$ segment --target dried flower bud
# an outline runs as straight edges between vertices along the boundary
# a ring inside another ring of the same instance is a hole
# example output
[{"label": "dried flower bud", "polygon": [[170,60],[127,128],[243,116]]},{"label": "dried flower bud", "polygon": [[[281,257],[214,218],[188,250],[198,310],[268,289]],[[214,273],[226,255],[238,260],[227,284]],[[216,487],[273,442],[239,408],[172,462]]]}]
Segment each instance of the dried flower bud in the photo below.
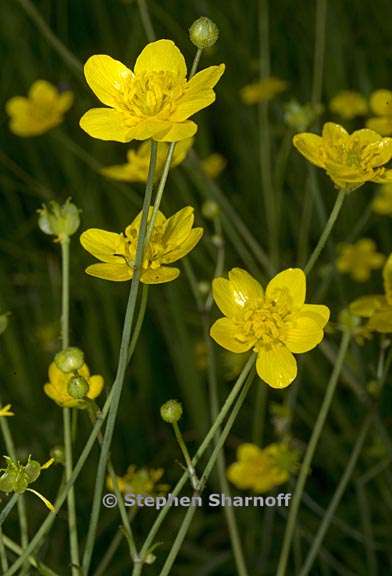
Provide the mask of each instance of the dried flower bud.
[{"label": "dried flower bud", "polygon": [[169,400],[161,406],[160,413],[163,420],[168,423],[172,424],[177,423],[180,419],[182,415],[183,411],[181,403],[175,400]]},{"label": "dried flower bud", "polygon": [[70,373],[79,370],[83,366],[84,362],[84,353],[79,348],[75,347],[69,347],[57,353],[54,359],[55,364],[62,372],[66,373]]},{"label": "dried flower bud", "polygon": [[38,211],[39,215],[38,224],[40,229],[46,234],[56,236],[56,240],[60,242],[66,241],[69,237],[75,233],[80,224],[79,210],[68,198],[65,203],[61,205],[54,201],[50,202],[49,205],[43,205],[41,209]]},{"label": "dried flower bud", "polygon": [[219,29],[213,21],[206,17],[201,17],[193,22],[189,30],[190,40],[197,48],[202,49],[209,48],[213,46],[218,39],[219,35]]},{"label": "dried flower bud", "polygon": [[69,394],[72,398],[79,400],[86,397],[89,391],[89,385],[87,381],[84,377],[80,376],[75,376],[69,381],[67,390]]},{"label": "dried flower bud", "polygon": [[218,205],[215,201],[209,200],[205,202],[204,202],[202,206],[202,213],[205,218],[210,220],[214,220],[218,215],[219,217],[220,210]]}]

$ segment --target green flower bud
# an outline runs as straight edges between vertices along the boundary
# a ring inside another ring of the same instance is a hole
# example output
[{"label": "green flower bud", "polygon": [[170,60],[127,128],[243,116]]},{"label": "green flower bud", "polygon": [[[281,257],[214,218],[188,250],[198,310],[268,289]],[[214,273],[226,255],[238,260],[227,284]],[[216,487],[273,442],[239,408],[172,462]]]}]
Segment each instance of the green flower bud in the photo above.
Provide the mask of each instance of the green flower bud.
[{"label": "green flower bud", "polygon": [[214,201],[210,200],[203,202],[202,209],[202,213],[205,218],[210,220],[214,220],[215,218],[219,216],[220,210],[218,204]]},{"label": "green flower bud", "polygon": [[211,237],[211,240],[215,247],[220,248],[223,246],[223,239],[220,235],[216,234]]},{"label": "green flower bud", "polygon": [[183,411],[181,403],[175,400],[169,400],[161,406],[160,413],[163,420],[168,423],[173,424],[179,421],[182,415]]},{"label": "green flower bud", "polygon": [[84,362],[84,353],[79,348],[73,347],[69,347],[57,353],[54,359],[55,364],[62,372],[66,373],[70,373],[79,370],[83,366]]},{"label": "green flower bud", "polygon": [[0,478],[0,491],[7,493],[14,491],[15,484],[17,480],[18,474],[18,472],[15,468],[14,470],[10,470],[5,472]]},{"label": "green flower bud", "polygon": [[190,40],[197,48],[202,49],[209,48],[213,46],[216,42],[219,36],[219,29],[213,21],[206,17],[199,17],[191,26],[189,30]]},{"label": "green flower bud", "polygon": [[52,448],[50,452],[50,456],[53,458],[56,463],[63,464],[65,463],[65,456],[64,447],[62,446],[56,446]]},{"label": "green flower bud", "polygon": [[38,478],[40,474],[41,470],[41,465],[37,461],[29,459],[27,463],[24,468],[24,472],[26,476],[26,478],[29,484],[36,481]]},{"label": "green flower bud", "polygon": [[205,296],[208,295],[209,291],[210,291],[211,285],[209,282],[205,281],[200,281],[197,286],[198,286],[198,289],[201,295]]},{"label": "green flower bud", "polygon": [[79,209],[68,199],[63,205],[58,204],[57,202],[53,201],[48,205],[43,205],[41,209],[38,211],[39,215],[38,224],[40,229],[46,234],[56,236],[56,239],[61,242],[67,239],[76,232],[80,224]]},{"label": "green flower bud", "polygon": [[148,565],[152,565],[155,561],[156,560],[156,556],[152,553],[151,552],[147,554],[145,558],[144,563]]},{"label": "green flower bud", "polygon": [[88,393],[89,389],[89,385],[86,379],[81,376],[75,376],[69,381],[67,390],[69,394],[72,398],[80,400],[86,397]]}]

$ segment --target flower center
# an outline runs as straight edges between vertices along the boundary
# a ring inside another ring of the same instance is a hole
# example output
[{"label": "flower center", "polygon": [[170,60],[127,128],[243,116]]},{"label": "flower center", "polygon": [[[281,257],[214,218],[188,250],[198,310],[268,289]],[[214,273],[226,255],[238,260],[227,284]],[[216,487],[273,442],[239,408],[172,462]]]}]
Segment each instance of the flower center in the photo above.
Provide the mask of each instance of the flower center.
[{"label": "flower center", "polygon": [[[162,241],[164,230],[162,225],[160,226],[156,224],[155,225],[148,244],[145,248],[142,266],[142,270],[153,269],[158,269],[161,265],[161,258],[165,249],[164,243]],[[119,255],[123,256],[129,267],[133,269],[135,268],[136,254],[138,239],[138,232],[136,229],[132,229],[127,235],[124,240],[124,244],[123,249]]]},{"label": "flower center", "polygon": [[166,119],[172,112],[175,106],[176,101],[180,98],[184,91],[185,81],[180,81],[176,75],[169,71],[152,71],[142,73],[135,76],[132,82],[130,82],[125,98],[129,111],[134,115],[138,117],[155,116],[159,114]]}]

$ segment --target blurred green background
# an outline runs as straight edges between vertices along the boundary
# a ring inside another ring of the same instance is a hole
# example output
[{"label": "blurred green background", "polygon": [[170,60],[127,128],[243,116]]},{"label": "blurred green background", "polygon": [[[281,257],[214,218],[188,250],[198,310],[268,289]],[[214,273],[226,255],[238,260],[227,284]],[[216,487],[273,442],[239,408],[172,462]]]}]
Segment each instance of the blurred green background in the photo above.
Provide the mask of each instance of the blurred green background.
[{"label": "blurred green background", "polygon": [[[1,100],[0,187],[0,311],[11,311],[10,324],[0,343],[0,395],[3,402],[11,402],[17,416],[10,420],[21,460],[30,453],[43,463],[54,445],[62,443],[61,410],[42,393],[49,363],[60,345],[59,332],[61,272],[59,247],[38,230],[36,210],[48,199],[63,201],[70,195],[82,211],[81,230],[94,226],[120,232],[134,217],[142,204],[143,185],[116,184],[97,173],[97,166],[124,162],[127,145],[93,140],[79,128],[79,117],[96,102],[78,67],[92,54],[105,53],[131,65],[147,41],[136,1],[116,0],[3,0],[0,8]],[[224,62],[227,70],[218,86],[216,103],[198,115],[195,148],[200,159],[219,151],[227,160],[227,167],[215,184],[203,176],[193,156],[170,174],[162,209],[167,215],[190,203],[194,208],[207,233],[190,258],[199,280],[211,281],[215,266],[214,230],[200,212],[206,197],[221,201],[226,253],[225,270],[239,264],[264,281],[272,275],[259,252],[269,250],[269,232],[264,210],[260,164],[260,117],[258,107],[246,107],[239,98],[240,87],[258,78],[267,58],[265,28],[258,1],[152,0],[148,4],[157,38],[173,38],[191,64],[194,52],[186,31],[197,16],[208,15],[220,26],[220,40],[202,59],[201,67]],[[165,468],[164,480],[173,486],[181,472],[178,450],[168,426],[159,419],[159,406],[173,396],[184,402],[183,428],[192,452],[210,425],[207,377],[203,360],[202,325],[185,273],[177,282],[151,288],[146,319],[131,368],[128,373],[111,456],[120,475],[131,464]],[[325,175],[310,170],[305,160],[289,147],[291,132],[284,122],[283,104],[294,97],[303,104],[312,100],[315,49],[323,39],[316,35],[316,11],[324,2],[278,0],[269,5],[269,41],[271,73],[289,81],[289,89],[269,105],[272,174],[282,185],[278,270],[303,261],[317,240],[337,193]],[[311,574],[371,575],[392,573],[391,518],[391,396],[387,382],[377,426],[372,429],[354,475],[320,551]],[[332,118],[326,103],[338,90],[350,87],[367,95],[376,88],[390,88],[392,7],[388,0],[329,0],[326,4],[325,61],[320,99],[327,108],[320,122]],[[363,348],[353,345],[316,455],[298,522],[289,574],[296,574],[345,466],[361,422],[368,409],[367,383],[375,378],[379,346],[377,338]],[[304,448],[310,435],[336,353],[340,335],[331,329],[323,347],[302,358],[298,380],[286,391],[260,390],[261,382],[254,385],[226,446],[227,461],[232,463],[238,443],[252,440],[253,428],[264,430],[255,440],[262,445],[279,437],[270,406],[289,405],[294,439]],[[91,371],[103,374],[109,387],[115,371],[128,286],[86,277],[83,269],[91,260],[74,236],[71,246],[71,342],[84,349]],[[381,274],[375,273],[365,287],[335,273],[336,243],[365,235],[374,239],[384,255],[391,251],[390,220],[367,211],[377,185],[367,184],[348,199],[332,238],[309,282],[309,300],[329,305],[334,323],[341,309],[357,296],[382,290]],[[24,95],[37,78],[72,89],[76,100],[62,125],[41,137],[22,139],[10,133],[4,104],[11,96]],[[173,572],[173,576],[233,576],[236,572],[222,510],[199,510]],[[274,575],[287,512],[243,509],[236,512],[251,575]],[[38,555],[60,574],[68,574],[66,516],[61,512],[54,529]],[[95,449],[77,482],[77,508],[82,537],[88,524],[98,453]],[[146,574],[157,574],[184,512],[173,510],[160,537],[156,564],[145,569]],[[118,510],[102,510],[94,566],[99,563],[101,552],[119,526]],[[217,350],[221,401],[227,396],[233,377],[227,355]],[[40,491],[54,498],[63,471],[57,466],[40,479]],[[125,541],[115,556],[108,575],[129,575],[129,563]],[[67,62],[29,12],[31,5],[69,53]],[[142,542],[155,513],[148,509],[137,514],[135,523],[138,542]],[[31,532],[37,529],[46,513],[38,500],[28,499]],[[254,251],[233,226],[231,209],[240,217],[257,246]],[[81,413],[77,444],[80,449],[89,432],[89,419]],[[377,474],[359,490],[358,478],[375,467]],[[5,531],[17,539],[17,521],[9,518]],[[350,130],[362,126],[352,121],[345,126]]]}]

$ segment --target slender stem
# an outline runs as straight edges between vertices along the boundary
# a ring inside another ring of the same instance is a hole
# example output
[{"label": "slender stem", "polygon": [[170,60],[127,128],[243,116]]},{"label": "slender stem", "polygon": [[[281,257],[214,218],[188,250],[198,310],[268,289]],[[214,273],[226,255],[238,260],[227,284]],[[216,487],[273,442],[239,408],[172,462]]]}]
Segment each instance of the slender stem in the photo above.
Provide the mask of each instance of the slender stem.
[{"label": "slender stem", "polygon": [[1,566],[3,573],[8,569],[8,562],[7,553],[5,549],[4,538],[4,536],[1,527],[0,530],[0,550]]},{"label": "slender stem", "polygon": [[15,505],[19,495],[15,492],[1,511],[0,514],[0,528],[1,528],[8,515],[12,510],[14,506]]},{"label": "slender stem", "polygon": [[313,66],[313,76],[312,99],[312,104],[317,104],[321,101],[325,51],[326,29],[327,0],[317,0],[316,11],[315,34],[314,59]]},{"label": "slender stem", "polygon": [[136,347],[141,331],[144,320],[148,299],[148,285],[143,284],[142,289],[140,304],[138,315],[132,337],[128,353],[128,363],[132,357]]},{"label": "slender stem", "polygon": [[185,460],[190,478],[191,480],[192,486],[196,491],[198,484],[198,480],[195,469],[192,464],[190,456],[182,434],[177,422],[172,423],[176,439],[178,443]]},{"label": "slender stem", "polygon": [[157,143],[151,140],[151,150],[149,170],[144,199],[137,244],[134,270],[125,317],[116,376],[113,386],[113,399],[109,410],[108,419],[104,435],[97,472],[91,516],[83,558],[82,566],[85,574],[89,571],[101,505],[101,501],[109,452],[113,436],[128,360],[129,349],[137,300],[140,279],[141,275],[147,228],[148,214],[152,196],[157,154]]},{"label": "slender stem", "polygon": [[[17,555],[21,555],[23,553],[23,549],[17,544],[7,536],[3,534],[2,536],[4,544],[7,548]],[[41,562],[39,564],[40,568],[45,571],[45,575],[50,576],[60,576],[52,570]],[[38,563],[34,557],[29,556],[27,560],[30,565],[36,568],[38,567]]]},{"label": "slender stem", "polygon": [[138,0],[138,5],[141,18],[143,26],[145,30],[148,41],[151,42],[155,40],[155,34],[150,16],[148,9],[146,0]]},{"label": "slender stem", "polygon": [[202,48],[198,48],[193,61],[189,77],[189,80],[194,76],[197,70],[198,66],[203,50]]},{"label": "slender stem", "polygon": [[341,343],[335,365],[328,383],[324,399],[315,424],[312,433],[298,477],[292,502],[290,508],[277,572],[276,576],[285,576],[292,539],[294,534],[297,516],[308,474],[309,474],[311,463],[321,435],[329,410],[348,348],[350,340],[350,334],[345,332],[342,337]]},{"label": "slender stem", "polygon": [[69,346],[69,242],[70,242],[68,237],[61,242],[62,260],[62,303],[61,326],[61,332],[62,348],[64,349]]},{"label": "slender stem", "polygon": [[305,267],[305,273],[309,274],[320,255],[328,239],[335,224],[343,204],[345,198],[347,193],[344,189],[340,189],[338,194],[334,205],[326,224],[324,229],[316,246],[311,255]]},{"label": "slender stem", "polygon": [[[104,556],[101,561],[94,574],[94,576],[101,576],[108,573],[108,568],[114,555],[118,549],[120,545],[123,538],[123,532],[119,528],[116,533],[106,551]],[[138,508],[134,507],[130,508],[127,515],[129,524],[130,524]]]}]

